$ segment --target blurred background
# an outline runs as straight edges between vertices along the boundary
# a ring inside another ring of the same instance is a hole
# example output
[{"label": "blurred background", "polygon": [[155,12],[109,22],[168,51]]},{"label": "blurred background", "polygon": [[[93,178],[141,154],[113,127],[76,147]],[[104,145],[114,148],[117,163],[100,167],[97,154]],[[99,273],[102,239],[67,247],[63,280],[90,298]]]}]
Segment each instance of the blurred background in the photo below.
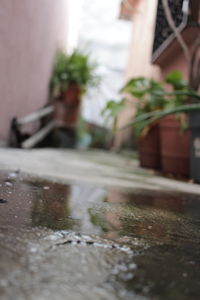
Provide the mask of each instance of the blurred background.
[{"label": "blurred background", "polygon": [[[150,150],[151,144],[143,144],[144,139],[155,125],[154,121],[165,115],[167,110],[171,109],[173,123],[174,113],[178,111],[184,114],[178,116],[181,130],[187,128],[188,112],[199,112],[199,46],[200,42],[199,21],[199,10],[200,4],[198,0],[154,0],[150,1],[140,0],[61,0],[56,2],[52,0],[39,1],[23,0],[18,3],[14,0],[1,0],[0,25],[1,40],[0,51],[0,89],[1,93],[0,112],[0,145],[29,149],[37,147],[80,148],[98,148],[119,150],[125,147],[140,152],[141,148]],[[187,149],[184,164],[189,164],[189,149],[192,143],[193,153],[199,153],[199,132],[187,133],[184,142],[179,135],[168,135],[173,140],[180,139],[179,146]],[[199,127],[198,116],[191,120],[191,127]],[[153,144],[163,130],[159,129],[159,133],[154,134]],[[164,142],[159,136],[159,148]],[[164,141],[167,135],[165,128]],[[188,109],[183,105],[191,105]],[[160,156],[157,149],[156,156]],[[166,128],[165,124],[159,127]]]}]

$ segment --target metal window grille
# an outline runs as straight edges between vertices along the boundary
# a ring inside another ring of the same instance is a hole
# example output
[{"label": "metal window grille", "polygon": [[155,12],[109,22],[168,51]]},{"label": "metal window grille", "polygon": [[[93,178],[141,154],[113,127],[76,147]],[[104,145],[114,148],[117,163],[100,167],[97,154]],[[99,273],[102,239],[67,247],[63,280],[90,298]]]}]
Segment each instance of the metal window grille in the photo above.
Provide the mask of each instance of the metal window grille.
[{"label": "metal window grille", "polygon": [[[153,60],[155,60],[174,38],[174,35],[169,25],[165,16],[165,14],[162,3],[162,0],[158,0],[158,4],[156,22],[155,34],[153,46]],[[188,15],[184,14],[182,9],[184,0],[169,0],[169,5],[171,12],[173,18],[176,26],[180,31],[186,26],[187,22],[187,16]]]}]

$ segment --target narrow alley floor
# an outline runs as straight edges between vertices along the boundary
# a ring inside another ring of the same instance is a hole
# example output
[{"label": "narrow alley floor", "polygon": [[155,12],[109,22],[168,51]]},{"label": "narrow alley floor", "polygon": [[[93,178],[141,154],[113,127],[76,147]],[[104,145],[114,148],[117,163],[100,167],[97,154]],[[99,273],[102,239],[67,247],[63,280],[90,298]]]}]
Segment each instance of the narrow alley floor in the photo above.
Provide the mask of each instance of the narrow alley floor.
[{"label": "narrow alley floor", "polygon": [[199,284],[200,270],[199,266],[200,240],[200,185],[173,180],[158,176],[149,171],[139,168],[136,160],[116,154],[99,151],[79,151],[43,149],[39,150],[0,149],[0,296],[1,300],[53,300],[124,299],[195,300],[199,298],[200,290]]}]

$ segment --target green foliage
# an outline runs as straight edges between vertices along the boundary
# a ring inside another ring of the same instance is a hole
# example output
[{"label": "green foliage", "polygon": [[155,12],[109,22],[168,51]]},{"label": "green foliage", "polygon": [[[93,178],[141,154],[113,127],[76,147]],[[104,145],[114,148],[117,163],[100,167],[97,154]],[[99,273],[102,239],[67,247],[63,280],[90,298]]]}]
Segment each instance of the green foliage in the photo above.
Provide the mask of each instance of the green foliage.
[{"label": "green foliage", "polygon": [[129,94],[137,98],[137,99],[141,99],[148,94],[156,97],[163,93],[163,88],[161,84],[152,79],[147,78],[143,77],[138,77],[130,80],[127,83],[121,90],[121,92],[124,92]]},{"label": "green foliage", "polygon": [[140,114],[162,109],[165,104],[165,99],[163,96],[164,92],[164,88],[161,83],[155,81],[155,80],[147,78],[142,77],[138,77],[130,80],[128,82],[121,90],[121,92],[128,94],[137,100],[136,102],[137,112],[136,110],[136,115],[140,115]]},{"label": "green foliage", "polygon": [[172,109],[166,109],[149,114],[145,114],[141,115],[140,116],[135,118],[134,121],[126,125],[129,126],[136,126],[134,125],[141,122],[141,121],[143,122],[142,129],[146,126],[148,126],[152,124],[154,122],[168,115],[178,113],[188,113],[194,111],[200,110],[200,103],[197,103],[193,104],[187,104],[179,106]]},{"label": "green foliage", "polygon": [[[128,124],[124,128],[130,126],[134,126],[134,131],[137,136],[141,135],[144,129],[166,114],[172,113],[176,113],[185,112],[190,110],[188,106],[185,106],[187,102],[188,97],[192,97],[199,101],[200,97],[196,92],[189,90],[187,83],[183,78],[181,72],[177,71],[174,71],[168,75],[163,82],[158,82],[152,79],[147,78],[143,77],[138,77],[130,79],[120,91],[121,93],[125,93],[129,99],[131,99],[133,103],[136,107],[136,113],[134,117],[134,121]],[[109,116],[116,119],[119,114],[125,107],[126,100],[125,102],[124,98],[121,102],[117,103],[117,105],[115,101],[110,101],[105,108],[103,112],[109,111]],[[166,87],[166,86],[167,86],[171,89],[170,93]],[[195,106],[196,109],[199,106]]]},{"label": "green foliage", "polygon": [[[163,87],[166,83],[171,86],[172,91],[170,92],[163,88],[163,95],[160,95],[163,100],[163,105],[162,109],[149,111],[150,112],[144,111],[139,114],[138,111],[134,120],[134,121],[126,125],[126,127],[130,126],[134,126],[136,133],[141,134],[142,130],[153,123],[161,118],[170,114],[175,114],[187,113],[191,111],[200,110],[200,104],[198,103],[191,104],[187,104],[188,97],[194,98],[196,102],[200,100],[200,96],[197,92],[189,90],[187,83],[183,78],[181,73],[178,71],[174,71],[167,76],[163,83]],[[180,119],[180,125],[181,129],[187,129],[187,124],[185,123],[185,119],[180,116],[179,121]]]},{"label": "green foliage", "polygon": [[119,115],[120,112],[124,109],[125,105],[125,99],[123,99],[119,102],[117,102],[113,100],[108,101],[105,107],[102,111],[101,114],[103,115],[107,115],[108,118],[112,117],[113,118],[114,118]]},{"label": "green foliage", "polygon": [[88,55],[82,54],[79,50],[75,50],[71,55],[67,55],[64,51],[58,50],[55,58],[52,75],[50,82],[50,93],[53,97],[57,97],[65,91],[70,84],[78,84],[80,88],[84,91],[89,84],[95,84],[95,78],[94,73],[95,65],[90,63]]},{"label": "green foliage", "polygon": [[[129,98],[133,103],[136,107],[136,117],[137,117],[145,113],[148,113],[153,111],[162,109],[165,104],[165,98],[163,98],[164,90],[162,84],[155,81],[155,80],[142,77],[136,77],[138,78],[133,78],[129,80],[126,84],[119,92],[129,95]],[[117,128],[117,118],[121,112],[125,107],[126,103],[126,99],[124,97],[119,103],[113,100],[108,102],[106,106],[102,112],[103,114],[107,113],[108,117],[114,118],[113,127],[114,132]],[[137,135],[140,133],[143,121],[137,123],[134,127],[135,132]]]},{"label": "green foliage", "polygon": [[170,99],[169,96],[170,95],[164,94],[166,95],[164,96],[169,98],[169,100],[165,108],[169,109],[174,107],[174,108],[185,104],[187,100],[187,95],[184,93],[186,93],[190,90],[189,89],[187,82],[183,79],[181,72],[177,71],[174,71],[168,75],[165,80],[166,83],[168,84],[172,87],[172,91],[175,92],[173,96],[172,94]]},{"label": "green foliage", "polygon": [[186,90],[188,89],[188,85],[186,81],[184,80],[180,71],[174,71],[170,73],[165,79],[166,83],[168,83],[172,85],[175,91],[176,90]]},{"label": "green foliage", "polygon": [[116,131],[117,127],[117,120],[120,113],[124,110],[125,106],[125,99],[123,99],[119,102],[117,102],[113,100],[108,101],[105,107],[102,111],[101,114],[106,116],[107,119],[113,119],[113,134]]}]

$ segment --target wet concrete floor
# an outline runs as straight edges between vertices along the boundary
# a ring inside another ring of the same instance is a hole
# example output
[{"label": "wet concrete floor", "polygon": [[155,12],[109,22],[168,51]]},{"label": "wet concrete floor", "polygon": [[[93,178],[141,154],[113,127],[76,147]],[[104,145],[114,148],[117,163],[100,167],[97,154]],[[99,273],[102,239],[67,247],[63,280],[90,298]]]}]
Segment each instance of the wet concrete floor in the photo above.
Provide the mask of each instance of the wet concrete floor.
[{"label": "wet concrete floor", "polygon": [[200,275],[200,195],[168,191],[106,187],[92,184],[80,183],[61,184],[55,181],[49,181],[25,175],[18,171],[4,171],[0,176],[0,300],[27,300],[98,299],[125,299],[182,300],[199,299],[200,291],[199,279]]}]

